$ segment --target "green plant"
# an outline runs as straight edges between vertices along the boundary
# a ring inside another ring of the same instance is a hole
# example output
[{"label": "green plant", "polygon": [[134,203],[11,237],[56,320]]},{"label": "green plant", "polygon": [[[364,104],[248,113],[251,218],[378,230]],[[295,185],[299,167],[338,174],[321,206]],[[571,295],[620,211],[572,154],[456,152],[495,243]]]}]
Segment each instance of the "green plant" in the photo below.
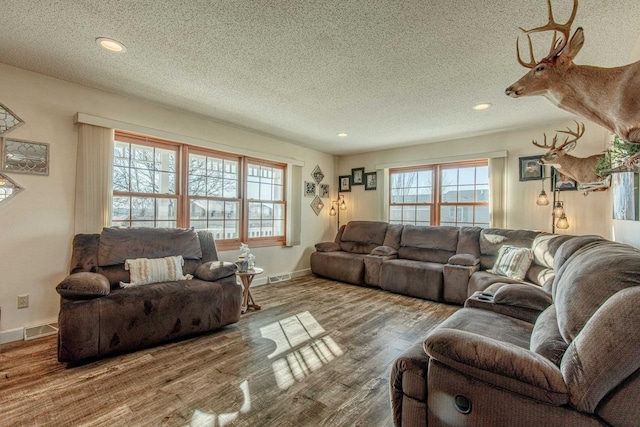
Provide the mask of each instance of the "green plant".
[{"label": "green plant", "polygon": [[627,159],[639,153],[640,153],[640,144],[629,143],[616,135],[612,147],[605,152],[604,156],[599,159],[595,166],[594,170],[596,174],[603,179],[610,175],[611,168],[618,166],[623,165]]}]

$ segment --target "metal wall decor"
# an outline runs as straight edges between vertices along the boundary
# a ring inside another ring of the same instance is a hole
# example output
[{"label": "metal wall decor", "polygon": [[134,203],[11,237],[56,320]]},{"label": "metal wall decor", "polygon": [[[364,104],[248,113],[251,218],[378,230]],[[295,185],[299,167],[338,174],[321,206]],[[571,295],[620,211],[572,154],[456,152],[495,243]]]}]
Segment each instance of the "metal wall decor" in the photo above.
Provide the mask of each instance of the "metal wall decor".
[{"label": "metal wall decor", "polygon": [[324,208],[324,204],[320,198],[321,197],[316,196],[315,197],[311,204],[310,205],[316,215],[319,215],[320,211]]},{"label": "metal wall decor", "polygon": [[318,184],[322,181],[325,175],[324,174],[321,170],[319,166],[320,165],[316,165],[311,174],[315,182]]},{"label": "metal wall decor", "polygon": [[18,116],[1,103],[0,104],[0,136],[1,136],[18,127],[24,123]]},{"label": "metal wall decor", "polygon": [[2,138],[2,171],[9,172],[45,175],[49,175],[49,144],[8,138]]},{"label": "metal wall decor", "polygon": [[4,174],[0,173],[0,204],[7,201],[24,189],[14,181]]},{"label": "metal wall decor", "polygon": [[307,181],[305,181],[305,197],[315,197],[316,195],[316,183]]},{"label": "metal wall decor", "polygon": [[319,196],[322,198],[328,198],[330,195],[330,185],[328,184],[319,184]]}]

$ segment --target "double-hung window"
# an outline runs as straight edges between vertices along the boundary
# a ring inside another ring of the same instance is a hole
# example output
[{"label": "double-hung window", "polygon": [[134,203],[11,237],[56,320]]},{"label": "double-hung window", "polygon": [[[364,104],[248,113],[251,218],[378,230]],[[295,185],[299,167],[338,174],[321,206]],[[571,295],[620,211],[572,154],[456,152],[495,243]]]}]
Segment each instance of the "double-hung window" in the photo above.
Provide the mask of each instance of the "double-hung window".
[{"label": "double-hung window", "polygon": [[211,231],[220,249],[236,249],[241,242],[248,242],[253,246],[284,245],[286,224],[285,177],[286,165],[261,159],[248,157],[116,131],[114,155],[112,225],[147,227],[193,227],[197,230]]},{"label": "double-hung window", "polygon": [[390,170],[389,218],[391,223],[422,225],[474,226],[490,227],[489,196],[488,161],[482,161],[439,164],[417,167]]}]

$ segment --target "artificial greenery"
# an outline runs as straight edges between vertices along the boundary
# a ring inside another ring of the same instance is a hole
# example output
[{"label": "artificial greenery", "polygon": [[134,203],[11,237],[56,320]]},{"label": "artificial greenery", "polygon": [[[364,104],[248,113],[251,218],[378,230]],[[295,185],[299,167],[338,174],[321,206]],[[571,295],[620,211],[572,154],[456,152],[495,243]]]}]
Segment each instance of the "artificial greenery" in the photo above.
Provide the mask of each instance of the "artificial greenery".
[{"label": "artificial greenery", "polygon": [[640,153],[640,144],[629,143],[616,135],[612,147],[605,152],[605,155],[599,158],[595,166],[595,173],[601,178],[605,178],[611,174],[610,170],[614,167],[621,165],[629,158],[634,155]]}]

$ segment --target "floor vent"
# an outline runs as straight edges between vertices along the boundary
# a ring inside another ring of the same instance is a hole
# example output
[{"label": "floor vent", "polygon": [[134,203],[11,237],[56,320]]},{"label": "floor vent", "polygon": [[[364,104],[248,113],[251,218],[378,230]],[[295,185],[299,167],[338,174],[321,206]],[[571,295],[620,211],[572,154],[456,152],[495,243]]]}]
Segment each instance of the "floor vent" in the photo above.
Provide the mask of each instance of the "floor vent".
[{"label": "floor vent", "polygon": [[269,278],[269,283],[273,284],[274,283],[278,283],[284,281],[291,280],[291,276],[292,275],[289,273],[284,274],[271,276]]},{"label": "floor vent", "polygon": [[56,334],[58,330],[58,323],[50,323],[48,324],[37,325],[26,327],[24,329],[24,340],[26,341],[50,335]]}]

